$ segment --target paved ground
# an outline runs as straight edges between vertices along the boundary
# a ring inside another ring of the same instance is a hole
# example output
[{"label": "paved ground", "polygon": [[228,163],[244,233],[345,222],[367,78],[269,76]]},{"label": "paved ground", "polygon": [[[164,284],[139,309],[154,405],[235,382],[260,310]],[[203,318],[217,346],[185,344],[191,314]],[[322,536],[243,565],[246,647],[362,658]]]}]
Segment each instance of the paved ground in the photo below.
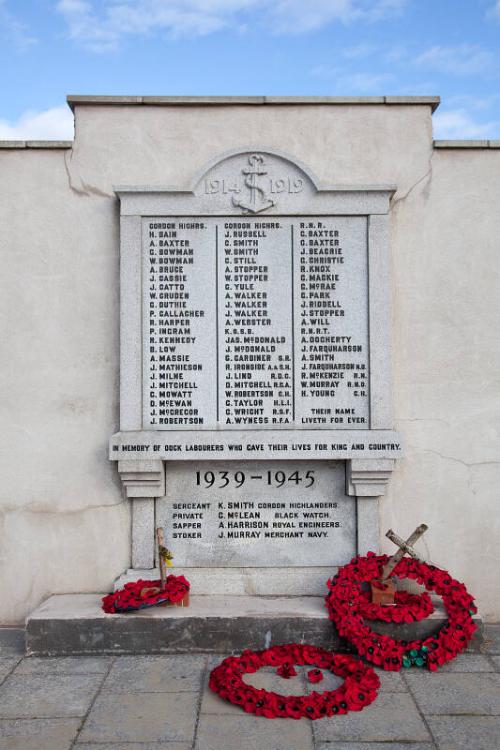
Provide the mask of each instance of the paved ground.
[{"label": "paved ground", "polygon": [[[487,654],[465,654],[436,674],[413,669],[397,674],[381,673],[382,687],[376,702],[360,713],[315,721],[269,720],[248,715],[215,696],[206,686],[209,671],[220,659],[208,655],[41,658],[22,658],[20,633],[0,631],[0,750],[215,750],[437,750],[494,750],[500,748],[500,626],[492,626],[486,631],[491,643]],[[287,681],[263,670],[247,680],[263,687],[300,694],[307,688],[302,675]],[[326,689],[337,678],[329,677],[320,685]]]}]

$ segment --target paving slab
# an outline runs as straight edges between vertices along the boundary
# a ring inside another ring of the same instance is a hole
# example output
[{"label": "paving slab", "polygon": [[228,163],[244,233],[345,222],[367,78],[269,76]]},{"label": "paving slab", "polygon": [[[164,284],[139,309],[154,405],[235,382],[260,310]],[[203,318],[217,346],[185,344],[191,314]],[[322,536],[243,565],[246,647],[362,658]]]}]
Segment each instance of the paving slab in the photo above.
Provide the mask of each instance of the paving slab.
[{"label": "paving slab", "polygon": [[500,715],[500,674],[494,673],[441,674],[423,673],[405,673],[405,678],[412,694],[422,712],[426,715],[455,714],[484,715]]},{"label": "paving slab", "polygon": [[496,654],[500,655],[500,624],[484,624],[484,636],[485,640],[483,648],[485,652],[489,654]]},{"label": "paving slab", "polygon": [[24,628],[0,628],[0,657],[15,655],[24,655],[25,649],[25,632]]},{"label": "paving slab", "polygon": [[8,675],[19,662],[21,658],[20,656],[10,656],[8,657],[0,657],[0,683]]},{"label": "paving slab", "polygon": [[400,672],[387,671],[379,668],[374,668],[374,670],[379,677],[381,683],[380,692],[407,692],[407,687]]},{"label": "paving slab", "polygon": [[31,674],[35,675],[56,674],[106,674],[110,668],[113,658],[109,657],[30,657],[22,660],[15,670],[15,674]]},{"label": "paving slab", "polygon": [[74,746],[74,750],[191,750],[192,746],[191,742],[187,743],[181,742],[171,742],[121,743],[88,743],[78,743]]},{"label": "paving slab", "polygon": [[269,667],[264,667],[257,672],[244,675],[243,681],[252,686],[285,695],[304,695],[306,686],[305,670],[298,665],[294,668],[297,672],[296,676],[289,678],[283,678],[277,674],[277,668]]},{"label": "paving slab", "polygon": [[0,720],[0,750],[69,750],[80,726],[80,719],[40,719],[26,720],[17,719],[13,720]]},{"label": "paving slab", "polygon": [[311,722],[306,719],[297,720],[279,719],[270,720],[263,717],[250,716],[240,712],[240,716],[202,715],[198,724],[197,737],[195,744],[195,750],[313,750],[313,745],[311,726]]},{"label": "paving slab", "polygon": [[23,718],[80,717],[85,715],[103,679],[102,675],[97,674],[83,675],[78,674],[66,675],[22,675],[11,674],[4,681],[0,687],[0,718]]},{"label": "paving slab", "polygon": [[367,742],[344,742],[326,743],[320,742],[315,745],[315,750],[434,750],[435,745],[427,743],[412,743],[386,742]]},{"label": "paving slab", "polygon": [[453,716],[430,716],[428,720],[439,750],[497,750],[500,746],[500,717]]},{"label": "paving slab", "polygon": [[438,669],[437,674],[446,673],[489,672],[494,671],[491,663],[487,656],[476,654],[469,654],[460,654],[454,659]]},{"label": "paving slab", "polygon": [[489,657],[491,658],[492,663],[497,670],[500,670],[500,655],[498,656],[493,655],[493,656]]},{"label": "paving slab", "polygon": [[193,742],[198,702],[198,693],[123,693],[103,692],[97,698],[85,722],[79,737],[79,741],[93,743],[162,742]]},{"label": "paving slab", "polygon": [[138,692],[193,692],[200,689],[202,678],[206,663],[206,656],[185,656],[150,656],[118,657],[103,685],[103,691],[121,692],[125,693]]},{"label": "paving slab", "polygon": [[331,742],[345,741],[356,742],[429,742],[431,739],[425,725],[414,704],[409,694],[389,693],[379,693],[375,702],[360,712],[352,712],[345,715],[313,721],[313,729],[316,741]]}]

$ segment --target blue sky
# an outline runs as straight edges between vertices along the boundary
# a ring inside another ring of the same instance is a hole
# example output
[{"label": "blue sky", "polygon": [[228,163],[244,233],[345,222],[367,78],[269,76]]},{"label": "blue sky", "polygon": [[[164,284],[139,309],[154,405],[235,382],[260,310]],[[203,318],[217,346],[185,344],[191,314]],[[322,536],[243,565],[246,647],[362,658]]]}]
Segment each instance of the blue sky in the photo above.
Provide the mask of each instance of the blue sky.
[{"label": "blue sky", "polygon": [[0,106],[0,138],[72,138],[72,116],[65,103],[65,94],[254,95],[441,95],[442,104],[434,116],[435,138],[500,139],[500,0],[0,0],[0,60],[2,75]]}]

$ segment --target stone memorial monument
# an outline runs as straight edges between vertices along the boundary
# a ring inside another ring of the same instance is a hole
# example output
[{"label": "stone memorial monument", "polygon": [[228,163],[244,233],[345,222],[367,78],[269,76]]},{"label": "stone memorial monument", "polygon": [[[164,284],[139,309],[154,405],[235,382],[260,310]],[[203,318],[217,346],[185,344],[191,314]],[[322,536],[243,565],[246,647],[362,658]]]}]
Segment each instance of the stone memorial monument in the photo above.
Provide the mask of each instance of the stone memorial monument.
[{"label": "stone memorial monument", "polygon": [[110,452],[132,504],[132,567],[124,578],[153,575],[156,524],[163,526],[176,563],[194,583],[203,581],[203,592],[244,591],[249,579],[254,594],[320,594],[331,568],[378,545],[378,496],[383,495],[396,458],[401,455],[401,438],[393,431],[391,407],[389,205],[394,185],[321,185],[306,166],[295,162],[291,156],[254,147],[219,155],[192,180],[191,189],[139,186],[115,188],[120,201],[121,318],[120,431],[111,438]]},{"label": "stone memorial monument", "polygon": [[[450,571],[474,593],[484,619],[500,618],[497,578],[499,408],[498,273],[500,143],[492,141],[435,141],[431,132],[438,97],[157,97],[69,96],[75,119],[75,138],[72,142],[0,141],[0,243],[7,255],[1,280],[3,306],[3,423],[7,449],[2,454],[0,624],[17,625],[27,616],[28,649],[33,653],[74,653],[209,649],[223,651],[297,639],[298,628],[311,643],[331,645],[331,626],[323,606],[327,580],[357,552],[395,552],[382,533],[391,527],[410,546],[411,532],[422,523],[429,528],[414,552]],[[100,597],[130,580],[160,578],[154,533],[159,526],[173,558],[173,571],[191,581],[190,607],[159,607],[125,615],[103,614]]]}]

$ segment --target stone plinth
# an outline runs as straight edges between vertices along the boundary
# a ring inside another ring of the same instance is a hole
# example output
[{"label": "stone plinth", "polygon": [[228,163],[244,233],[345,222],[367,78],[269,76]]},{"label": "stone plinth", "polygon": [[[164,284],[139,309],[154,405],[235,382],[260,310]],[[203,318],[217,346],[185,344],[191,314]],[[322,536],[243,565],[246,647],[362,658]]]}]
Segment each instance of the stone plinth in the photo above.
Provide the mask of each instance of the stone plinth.
[{"label": "stone plinth", "polygon": [[[323,597],[192,596],[189,608],[171,607],[154,607],[134,613],[119,615],[105,614],[101,608],[101,594],[69,594],[52,596],[33,612],[26,622],[26,650],[29,655],[126,654],[216,652],[228,654],[246,649],[262,649],[274,644],[299,641],[347,652],[348,646],[337,634],[327,616]],[[396,626],[379,623],[380,631],[408,640],[425,637],[439,630],[445,623],[446,613],[437,606],[435,612],[423,622],[410,625]],[[483,638],[481,619],[476,618],[479,626],[470,650],[478,651]]]}]

